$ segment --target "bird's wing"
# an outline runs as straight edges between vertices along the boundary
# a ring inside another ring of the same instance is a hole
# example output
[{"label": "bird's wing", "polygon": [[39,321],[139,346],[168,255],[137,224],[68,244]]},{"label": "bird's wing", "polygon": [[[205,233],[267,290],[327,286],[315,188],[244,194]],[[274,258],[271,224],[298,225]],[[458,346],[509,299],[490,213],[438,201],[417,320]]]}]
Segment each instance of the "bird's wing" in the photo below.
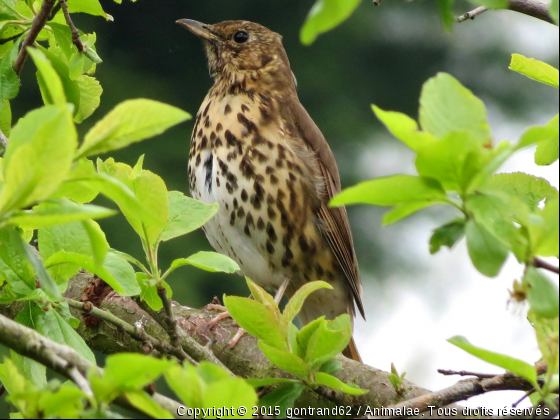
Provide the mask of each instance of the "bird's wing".
[{"label": "bird's wing", "polygon": [[334,156],[322,133],[299,101],[293,101],[294,105],[292,110],[295,122],[303,138],[318,157],[321,174],[325,183],[326,194],[317,211],[317,217],[321,220],[324,227],[323,234],[335,255],[350,285],[357,306],[361,314],[365,318],[362,300],[362,289],[356,256],[354,250],[353,241],[347,213],[345,207],[329,208],[328,203],[333,197],[341,191],[340,177]]}]

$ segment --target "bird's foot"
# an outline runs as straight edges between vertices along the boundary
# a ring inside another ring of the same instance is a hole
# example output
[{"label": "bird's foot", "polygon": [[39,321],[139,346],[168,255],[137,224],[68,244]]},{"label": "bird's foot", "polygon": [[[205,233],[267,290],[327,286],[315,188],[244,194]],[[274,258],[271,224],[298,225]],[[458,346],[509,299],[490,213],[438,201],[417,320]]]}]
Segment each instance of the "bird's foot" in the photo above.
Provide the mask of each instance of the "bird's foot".
[{"label": "bird's foot", "polygon": [[[226,307],[222,305],[215,303],[210,303],[205,308],[207,309],[220,311],[221,313],[210,320],[210,321],[199,326],[200,332],[205,333],[211,330],[221,321],[228,318],[232,318]],[[239,328],[234,336],[230,341],[227,346],[229,349],[233,349],[237,344],[242,337],[247,333],[243,328]]]}]

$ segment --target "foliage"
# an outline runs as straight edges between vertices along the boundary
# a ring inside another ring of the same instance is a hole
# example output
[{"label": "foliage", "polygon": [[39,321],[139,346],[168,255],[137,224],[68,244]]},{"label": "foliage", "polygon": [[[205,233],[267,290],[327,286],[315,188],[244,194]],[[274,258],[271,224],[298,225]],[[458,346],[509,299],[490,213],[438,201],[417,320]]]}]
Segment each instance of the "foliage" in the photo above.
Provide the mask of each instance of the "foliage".
[{"label": "foliage", "polygon": [[[441,73],[425,83],[420,97],[419,124],[404,114],[382,110],[374,105],[372,110],[390,132],[416,154],[416,168],[418,176],[398,175],[366,181],[345,190],[330,202],[334,206],[362,203],[393,208],[383,218],[385,224],[394,223],[430,206],[438,205],[451,206],[459,215],[434,230],[430,240],[430,253],[435,254],[443,247],[452,248],[465,236],[470,259],[477,270],[489,277],[496,277],[510,254],[526,267],[522,282],[514,285],[515,295],[519,301],[527,301],[531,309],[531,322],[536,330],[539,343],[546,339],[546,351],[553,355],[547,361],[549,374],[543,387],[538,385],[536,368],[525,362],[475,347],[462,337],[450,339],[451,343],[479,358],[522,376],[532,383],[543,401],[551,402],[551,392],[558,370],[558,287],[549,277],[535,268],[534,262],[537,257],[559,257],[559,192],[544,179],[523,173],[493,173],[518,150],[536,145],[535,162],[539,165],[549,165],[558,160],[559,127],[557,114],[547,125],[529,127],[517,142],[494,142],[487,120],[485,107],[482,102],[450,75]],[[558,88],[558,70],[542,62],[514,54],[510,68],[535,80]]]},{"label": "foliage", "polygon": [[351,317],[345,313],[333,320],[326,320],[324,316],[317,319],[299,330],[292,322],[301,309],[306,298],[315,291],[321,289],[333,289],[328,283],[321,281],[310,282],[301,287],[291,298],[282,313],[273,297],[262,288],[247,278],[247,284],[252,293],[253,299],[233,296],[224,296],[224,302],[228,311],[236,322],[249,333],[257,338],[259,346],[264,355],[277,367],[299,378],[299,381],[282,378],[272,378],[256,379],[249,381],[256,387],[275,384],[281,384],[274,395],[267,395],[265,403],[272,406],[280,405],[283,410],[290,408],[306,387],[313,389],[321,385],[352,395],[362,395],[368,392],[353,385],[345,384],[331,375],[341,368],[333,357],[342,352],[349,343],[352,335]]}]

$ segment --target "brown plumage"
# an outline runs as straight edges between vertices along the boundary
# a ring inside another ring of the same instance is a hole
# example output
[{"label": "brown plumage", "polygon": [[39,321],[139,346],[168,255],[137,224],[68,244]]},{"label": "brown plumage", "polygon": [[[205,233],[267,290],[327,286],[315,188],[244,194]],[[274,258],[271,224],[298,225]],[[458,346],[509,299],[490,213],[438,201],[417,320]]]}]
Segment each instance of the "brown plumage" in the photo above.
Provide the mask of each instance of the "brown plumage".
[{"label": "brown plumage", "polygon": [[[303,325],[322,315],[332,319],[343,313],[355,314],[354,303],[363,317],[362,290],[348,217],[345,208],[328,208],[328,201],[341,190],[339,173],[332,151],[321,132],[299,101],[296,90],[296,82],[279,35],[260,25],[245,21],[230,21],[209,25],[189,20],[179,20],[180,24],[203,39],[214,84],[201,106],[193,132],[189,163],[189,182],[193,197],[208,203],[219,202],[219,212],[204,228],[209,241],[217,251],[227,254],[239,264],[241,273],[262,286],[277,290],[287,284],[286,294],[290,295],[308,281],[321,280],[329,282],[335,289],[314,292],[307,300],[299,315]],[[360,361],[353,339],[344,354]]]}]

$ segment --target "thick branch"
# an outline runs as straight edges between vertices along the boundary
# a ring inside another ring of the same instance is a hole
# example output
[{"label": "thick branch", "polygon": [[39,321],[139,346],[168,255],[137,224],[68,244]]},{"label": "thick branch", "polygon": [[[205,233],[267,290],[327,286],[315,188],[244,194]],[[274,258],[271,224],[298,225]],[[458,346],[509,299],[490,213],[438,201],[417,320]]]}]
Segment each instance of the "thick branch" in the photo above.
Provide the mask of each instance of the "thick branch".
[{"label": "thick branch", "polygon": [[[22,325],[0,314],[0,342],[21,355],[34,360],[50,368],[73,381],[87,393],[92,394],[89,384],[85,378],[88,372],[94,365],[70,347],[57,343]],[[176,415],[177,409],[181,404],[162,395],[155,393],[151,398],[171,413]],[[126,401],[116,400],[118,404],[130,408]],[[98,368],[101,374],[103,369]]]},{"label": "thick branch", "polygon": [[79,52],[83,52],[87,48],[81,41],[78,29],[77,29],[72,20],[68,10],[67,0],[59,0],[59,5],[61,6],[66,22],[70,29],[72,34],[72,40],[74,44],[77,48]]},{"label": "thick branch", "polygon": [[[549,5],[543,1],[537,0],[509,0],[509,5],[508,9],[520,13],[542,20],[549,23],[555,24],[549,12]],[[472,19],[488,10],[486,7],[479,7],[458,17],[457,20],[459,23],[467,20]]]},{"label": "thick branch", "polygon": [[14,63],[14,69],[17,75],[21,75],[22,70],[28,55],[27,47],[32,47],[39,34],[46,24],[51,15],[52,10],[56,0],[44,0],[41,8],[38,14],[35,16],[28,34],[26,38],[22,43],[20,52]]},{"label": "thick branch", "polygon": [[[533,385],[523,378],[508,372],[508,373],[487,378],[482,375],[478,375],[482,377],[473,378],[461,381],[452,386],[439,391],[426,394],[394,405],[388,408],[399,409],[419,409],[421,413],[428,411],[430,407],[443,407],[452,403],[465,400],[477,395],[492,391],[507,390],[517,390],[530,391],[533,389]],[[546,373],[546,363],[539,362],[535,366],[539,375]],[[394,418],[402,418],[400,417],[391,417]]]}]

